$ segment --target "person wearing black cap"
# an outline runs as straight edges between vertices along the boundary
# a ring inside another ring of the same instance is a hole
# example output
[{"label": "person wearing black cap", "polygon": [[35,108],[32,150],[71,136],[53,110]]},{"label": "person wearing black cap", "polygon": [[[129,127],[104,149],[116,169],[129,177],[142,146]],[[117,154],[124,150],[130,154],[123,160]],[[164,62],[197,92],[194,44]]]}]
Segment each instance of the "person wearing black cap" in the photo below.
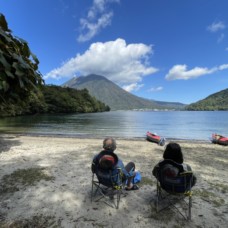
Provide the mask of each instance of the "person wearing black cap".
[{"label": "person wearing black cap", "polygon": [[127,182],[126,186],[127,185],[125,189],[128,191],[131,190],[138,190],[139,188],[136,184],[132,183],[132,181],[135,175],[135,166],[134,162],[129,162],[125,167],[121,159],[119,159],[117,155],[113,152],[116,150],[116,140],[110,137],[109,138],[105,138],[103,142],[103,148],[104,150],[102,151],[94,157],[92,164],[92,170],[94,173],[95,171],[98,176],[102,176],[102,170],[98,168],[100,167],[104,168],[103,169],[111,167],[114,173],[116,169],[121,168],[122,172],[124,176],[123,181]]}]

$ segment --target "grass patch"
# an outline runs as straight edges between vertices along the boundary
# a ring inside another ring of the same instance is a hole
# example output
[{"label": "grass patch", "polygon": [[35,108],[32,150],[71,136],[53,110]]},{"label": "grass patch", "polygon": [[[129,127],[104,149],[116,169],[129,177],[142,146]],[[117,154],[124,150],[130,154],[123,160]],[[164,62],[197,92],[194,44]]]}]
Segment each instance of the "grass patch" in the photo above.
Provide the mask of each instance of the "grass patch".
[{"label": "grass patch", "polygon": [[222,193],[227,193],[228,191],[228,185],[220,183],[215,183],[217,184],[209,182],[207,183],[209,184],[214,188]]},{"label": "grass patch", "polygon": [[3,228],[22,228],[38,227],[43,228],[47,227],[52,228],[56,228],[61,227],[61,222],[56,221],[54,217],[48,216],[39,215],[37,216],[33,216],[33,217],[28,219],[18,220],[12,222],[11,220],[10,223],[6,222],[0,222],[0,227]]},{"label": "grass patch", "polygon": [[194,190],[193,193],[193,195],[198,196],[204,200],[205,201],[209,202],[209,203],[211,202],[212,203],[217,207],[223,206],[225,204],[225,200],[224,199],[219,197],[215,195],[215,193],[207,191],[208,190]]},{"label": "grass patch", "polygon": [[0,184],[0,193],[10,193],[14,192],[19,191],[19,188],[21,188],[29,186],[33,186],[38,182],[42,180],[49,181],[54,179],[55,178],[51,176],[46,173],[45,174],[45,170],[46,169],[38,167],[40,168],[19,169],[8,175],[3,176],[3,177]]}]

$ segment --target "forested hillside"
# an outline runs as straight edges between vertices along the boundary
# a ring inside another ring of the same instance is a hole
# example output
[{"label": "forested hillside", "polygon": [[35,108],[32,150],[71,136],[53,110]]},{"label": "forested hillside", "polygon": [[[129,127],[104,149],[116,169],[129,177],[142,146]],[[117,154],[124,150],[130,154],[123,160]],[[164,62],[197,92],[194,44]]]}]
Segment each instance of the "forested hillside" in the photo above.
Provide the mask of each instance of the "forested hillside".
[{"label": "forested hillside", "polygon": [[111,109],[103,103],[99,101],[94,97],[92,97],[89,93],[87,89],[80,90],[76,90],[71,88],[63,88],[59,86],[46,86],[42,88],[42,90],[44,97],[45,102],[47,105],[47,112],[50,113],[70,113],[74,112],[83,113],[93,112],[108,111]]},{"label": "forested hillside", "polygon": [[221,110],[228,110],[228,89],[226,89],[219,92],[213,94],[207,97],[206,98],[195,103],[189,104],[191,105],[186,106],[186,110],[206,111]]},{"label": "forested hillside", "polygon": [[11,116],[32,114],[43,113],[80,113],[95,112],[108,111],[111,109],[103,103],[97,100],[93,97],[89,95],[88,91],[86,89],[82,90],[77,90],[68,88],[64,88],[57,86],[43,86],[37,90],[30,93],[29,99],[21,100],[16,103],[15,102],[9,103],[4,103],[0,104],[0,116]]}]

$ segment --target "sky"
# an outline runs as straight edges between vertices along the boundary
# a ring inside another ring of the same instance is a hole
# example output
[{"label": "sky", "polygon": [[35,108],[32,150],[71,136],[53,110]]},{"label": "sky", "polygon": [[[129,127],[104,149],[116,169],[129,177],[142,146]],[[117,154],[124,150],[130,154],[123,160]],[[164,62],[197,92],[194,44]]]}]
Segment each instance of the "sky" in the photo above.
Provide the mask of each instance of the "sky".
[{"label": "sky", "polygon": [[188,104],[201,100],[212,94],[228,88],[228,0],[222,0],[31,0],[0,0],[0,11],[6,18],[9,27],[14,35],[27,41],[31,50],[40,60],[39,69],[46,84],[60,85],[74,77],[85,76],[89,74],[96,74],[104,76],[129,92],[140,97],[162,101],[177,102]]}]

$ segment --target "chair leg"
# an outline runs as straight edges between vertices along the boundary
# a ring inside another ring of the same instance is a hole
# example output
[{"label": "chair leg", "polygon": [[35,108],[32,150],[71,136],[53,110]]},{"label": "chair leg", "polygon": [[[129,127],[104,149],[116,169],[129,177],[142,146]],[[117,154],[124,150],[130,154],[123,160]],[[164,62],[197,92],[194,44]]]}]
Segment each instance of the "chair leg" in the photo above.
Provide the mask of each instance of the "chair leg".
[{"label": "chair leg", "polygon": [[188,220],[191,220],[191,212],[192,202],[192,198],[193,197],[189,196],[189,200],[188,211]]},{"label": "chair leg", "polygon": [[[102,201],[110,206],[117,209],[119,208],[120,200],[122,192],[123,187],[122,185],[117,187],[118,186],[110,187],[106,186],[100,183],[99,180],[95,180],[95,175],[93,172],[92,178],[91,197],[91,204],[94,200],[94,202],[97,202],[103,198],[106,198]],[[99,193],[99,196],[96,194]],[[97,196],[96,198],[94,197]],[[104,200],[107,199],[109,200]]]},{"label": "chair leg", "polygon": [[158,183],[157,182],[157,187],[156,192],[157,190],[156,199],[156,211],[158,214],[159,210],[159,201],[161,196],[160,187]]},{"label": "chair leg", "polygon": [[[92,182],[91,200],[92,203],[92,201],[97,202],[99,201],[103,198],[105,198],[104,203],[105,203],[110,206],[117,209],[119,208],[119,205],[122,191],[120,190],[108,189],[110,188],[105,189],[101,187],[99,183],[96,183]],[[101,196],[96,197],[96,199],[93,197],[97,195],[97,192],[101,193],[99,195]]]},{"label": "chair leg", "polygon": [[94,177],[94,173],[92,176],[92,182],[91,195],[91,203],[93,200],[93,195],[94,183],[93,185]]},{"label": "chair leg", "polygon": [[117,196],[117,204],[116,209],[119,209],[119,204],[121,195],[121,191],[119,190],[118,189]]}]

